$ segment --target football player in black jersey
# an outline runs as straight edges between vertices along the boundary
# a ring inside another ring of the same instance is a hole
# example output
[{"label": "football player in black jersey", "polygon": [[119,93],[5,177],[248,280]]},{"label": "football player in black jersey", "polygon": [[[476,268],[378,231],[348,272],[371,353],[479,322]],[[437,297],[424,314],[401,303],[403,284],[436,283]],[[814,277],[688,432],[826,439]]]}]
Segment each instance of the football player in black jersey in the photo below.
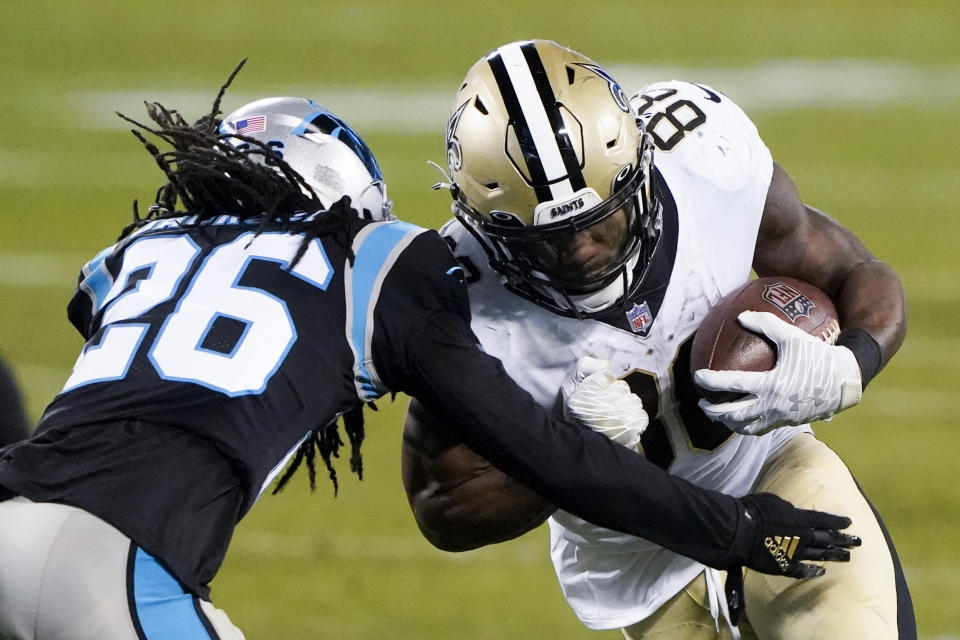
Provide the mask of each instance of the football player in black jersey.
[{"label": "football player in black jersey", "polygon": [[[315,446],[327,464],[341,443],[336,422],[342,415],[352,448],[351,467],[361,471],[362,406],[386,393],[404,391],[440,416],[457,416],[457,437],[549,501],[602,525],[649,537],[719,568],[746,564],[761,571],[798,576],[823,570],[806,560],[846,560],[857,539],[840,532],[850,519],[796,508],[768,494],[735,499],[672,478],[637,455],[574,423],[550,417],[506,375],[499,361],[483,353],[471,331],[463,272],[438,234],[394,219],[379,168],[367,145],[345,122],[309,99],[268,97],[219,118],[221,90],[209,114],[191,126],[175,111],[149,103],[150,126],[134,122],[135,132],[168,178],[144,217],[137,211],[117,242],[85,265],[67,316],[87,341],[61,393],[48,405],[32,438],[0,450],[0,636],[26,639],[125,640],[160,638],[242,638],[242,634],[210,601],[208,585],[221,564],[234,527],[290,459],[312,463]],[[629,410],[636,399],[624,387],[596,377],[580,386],[599,405]],[[773,534],[798,536],[799,550],[785,567],[772,562],[761,541]],[[171,148],[163,152],[148,136]]]}]

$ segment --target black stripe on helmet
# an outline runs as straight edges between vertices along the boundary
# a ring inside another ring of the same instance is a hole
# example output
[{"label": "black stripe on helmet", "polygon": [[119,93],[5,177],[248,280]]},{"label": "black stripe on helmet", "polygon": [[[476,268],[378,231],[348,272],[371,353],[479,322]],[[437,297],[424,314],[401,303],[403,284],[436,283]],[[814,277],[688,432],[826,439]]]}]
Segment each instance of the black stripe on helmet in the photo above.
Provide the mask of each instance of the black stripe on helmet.
[{"label": "black stripe on helmet", "polygon": [[559,106],[552,88],[545,68],[534,43],[530,42],[521,45],[521,50],[527,63],[558,146],[573,191],[578,191],[586,187],[585,180],[570,137],[566,131],[566,127],[561,115]]},{"label": "black stripe on helmet", "polygon": [[[552,200],[552,193],[547,182],[547,178],[521,105],[511,82],[505,65],[499,52],[495,52],[486,58],[496,81],[509,117],[509,122],[513,127],[517,137],[526,167],[539,202]],[[518,167],[522,176],[524,171]]]}]

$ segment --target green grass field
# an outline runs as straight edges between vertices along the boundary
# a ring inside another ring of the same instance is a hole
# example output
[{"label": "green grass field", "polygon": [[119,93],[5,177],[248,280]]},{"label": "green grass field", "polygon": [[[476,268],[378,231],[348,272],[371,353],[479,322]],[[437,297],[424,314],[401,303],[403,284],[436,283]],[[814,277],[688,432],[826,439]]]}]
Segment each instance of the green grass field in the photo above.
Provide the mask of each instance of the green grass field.
[{"label": "green grass field", "polygon": [[[960,272],[955,255],[960,226],[955,210],[960,197],[960,135],[954,121],[960,111],[960,52],[955,1],[731,2],[486,2],[463,7],[456,3],[365,1],[188,2],[6,0],[0,42],[0,351],[16,369],[35,418],[62,385],[82,343],[64,318],[77,269],[127,224],[132,198],[150,202],[161,175],[113,111],[142,117],[142,99],[158,99],[194,118],[202,113],[231,69],[244,56],[250,60],[223,104],[228,111],[255,97],[280,94],[307,95],[327,104],[359,129],[378,156],[401,217],[436,227],[448,217],[448,199],[428,188],[438,177],[425,161],[442,161],[446,107],[468,67],[491,48],[514,39],[544,36],[574,47],[612,69],[630,93],[642,82],[675,77],[714,85],[742,104],[754,118],[777,160],[792,174],[806,200],[857,231],[876,254],[900,271],[910,304],[910,331],[900,354],[867,391],[862,405],[817,430],[845,459],[884,517],[899,549],[915,601],[921,639],[960,638],[960,484],[956,467],[960,438],[955,429],[960,383]],[[544,528],[511,543],[463,555],[437,552],[420,537],[407,507],[399,476],[400,424],[406,401],[400,397],[369,419],[365,479],[359,483],[344,470],[338,499],[324,482],[312,496],[303,477],[278,497],[265,497],[238,529],[226,563],[214,585],[214,599],[251,638],[410,639],[617,638],[619,633],[586,631],[565,605],[549,565]]]}]

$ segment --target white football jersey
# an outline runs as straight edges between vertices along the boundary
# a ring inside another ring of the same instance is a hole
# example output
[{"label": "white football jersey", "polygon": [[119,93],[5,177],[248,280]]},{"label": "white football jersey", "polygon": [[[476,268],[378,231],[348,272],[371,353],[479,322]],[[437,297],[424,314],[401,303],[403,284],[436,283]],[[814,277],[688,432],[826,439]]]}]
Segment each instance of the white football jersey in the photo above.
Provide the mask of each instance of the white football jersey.
[{"label": "white football jersey", "polygon": [[[618,319],[578,320],[557,315],[507,291],[488,265],[483,249],[458,221],[449,222],[442,232],[455,242],[455,253],[476,281],[469,286],[473,328],[487,352],[501,359],[508,373],[544,406],[555,406],[560,387],[582,355],[610,360],[613,370],[643,399],[651,421],[640,447],[651,461],[703,487],[738,496],[749,493],[766,458],[803,427],[776,429],[763,436],[742,436],[708,420],[699,408],[688,365],[691,337],[712,305],[749,279],[757,233],[772,174],[772,158],[751,120],[727,97],[703,85],[672,81],[650,85],[631,99],[656,141],[654,164],[662,179],[663,232],[649,270],[662,274],[655,287],[644,281],[638,294],[615,311]],[[552,558],[565,597],[585,625],[594,629],[620,628],[644,619],[692,580],[705,566],[643,539],[597,527],[567,513],[558,511],[550,520]]]}]

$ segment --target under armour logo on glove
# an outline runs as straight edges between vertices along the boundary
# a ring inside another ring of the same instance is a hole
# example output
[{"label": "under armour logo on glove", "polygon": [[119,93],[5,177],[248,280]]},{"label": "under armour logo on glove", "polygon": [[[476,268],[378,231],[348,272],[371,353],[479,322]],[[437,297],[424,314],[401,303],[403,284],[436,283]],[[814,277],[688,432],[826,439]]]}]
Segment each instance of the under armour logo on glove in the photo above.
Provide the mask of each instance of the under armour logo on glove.
[{"label": "under armour logo on glove", "polygon": [[789,410],[796,413],[800,411],[801,405],[808,402],[812,402],[814,407],[820,407],[825,401],[822,395],[824,390],[821,388],[815,388],[812,393],[812,396],[803,397],[799,394],[794,394],[790,396],[789,400],[793,403]]}]

